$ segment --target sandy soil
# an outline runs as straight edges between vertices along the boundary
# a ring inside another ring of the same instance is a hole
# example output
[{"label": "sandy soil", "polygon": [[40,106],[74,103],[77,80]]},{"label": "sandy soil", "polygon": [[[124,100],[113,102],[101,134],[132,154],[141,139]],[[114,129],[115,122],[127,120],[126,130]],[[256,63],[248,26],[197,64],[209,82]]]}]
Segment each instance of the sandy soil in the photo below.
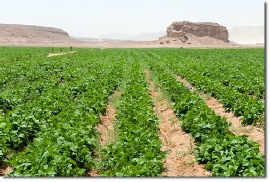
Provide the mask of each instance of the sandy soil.
[{"label": "sandy soil", "polygon": [[[230,131],[235,134],[238,135],[247,135],[249,140],[252,140],[260,144],[260,151],[263,155],[265,152],[265,134],[262,129],[252,125],[247,126],[243,126],[241,123],[240,117],[235,116],[232,112],[226,111],[221,103],[216,99],[205,94],[201,92],[198,95],[204,99],[208,107],[214,111],[217,114],[227,119],[227,121],[232,123],[232,126],[230,127]],[[191,85],[188,81],[184,79],[179,76],[176,76],[177,80],[178,80],[186,85],[186,86]],[[193,87],[192,86],[191,92],[195,92],[197,90]]]},{"label": "sandy soil", "polygon": [[78,51],[71,51],[73,52],[69,52],[55,53],[51,53],[47,55],[47,57],[51,57],[63,55],[69,54],[73,54],[77,52]]},{"label": "sandy soil", "polygon": [[101,146],[104,146],[110,139],[111,141],[114,136],[114,130],[112,120],[113,122],[116,118],[115,117],[116,112],[115,107],[109,104],[107,107],[106,111],[106,115],[102,116],[100,116],[100,120],[101,122],[97,127],[97,131],[101,133],[100,142]]},{"label": "sandy soil", "polygon": [[261,47],[259,48],[264,48],[264,44],[257,44],[243,45],[232,43],[224,43],[220,44],[218,43],[196,44],[198,43],[190,44],[184,44],[177,42],[173,42],[161,44],[159,40],[149,41],[121,41],[116,40],[112,41],[108,41],[92,42],[68,43],[63,44],[61,43],[56,44],[54,43],[41,43],[43,42],[35,43],[0,43],[0,46],[18,46],[39,47],[64,47],[83,48],[256,48]]},{"label": "sandy soil", "polygon": [[[10,166],[5,162],[3,162],[0,166],[0,176],[7,176],[13,169],[14,168]],[[21,147],[18,149],[18,152],[23,152],[21,151],[25,150],[25,146]],[[11,154],[8,154],[7,157],[8,160],[11,156]]]},{"label": "sandy soil", "polygon": [[194,143],[194,139],[186,133],[181,130],[180,122],[175,115],[172,107],[168,107],[168,101],[164,98],[161,100],[158,99],[162,97],[160,89],[155,89],[153,81],[150,81],[149,70],[145,70],[147,82],[150,83],[149,93],[154,101],[154,109],[156,113],[161,119],[159,125],[159,137],[162,142],[162,146],[161,150],[170,152],[163,162],[164,166],[167,169],[163,173],[164,176],[175,177],[183,176],[188,177],[195,176],[200,177],[207,176],[211,176],[210,172],[206,171],[205,166],[197,163],[193,151],[195,145]]},{"label": "sandy soil", "polygon": [[[115,114],[116,116],[116,111],[115,107],[111,104],[109,104],[113,101],[111,100],[117,98],[121,95],[121,92],[120,91],[116,91],[112,96],[110,100],[109,99],[109,103],[106,108],[106,114],[100,116],[100,122],[97,126],[96,128],[99,133],[100,131],[101,136],[100,137],[100,143],[101,147],[107,146],[106,145],[106,144],[114,142],[116,140],[116,136],[115,132],[113,125],[113,121],[117,120],[116,119]],[[88,172],[88,176],[96,177],[100,176],[99,172],[95,169],[92,170]]]},{"label": "sandy soil", "polygon": [[4,161],[0,167],[0,176],[5,176],[9,174],[11,172],[12,168],[12,166],[11,168],[8,164],[7,165]]}]

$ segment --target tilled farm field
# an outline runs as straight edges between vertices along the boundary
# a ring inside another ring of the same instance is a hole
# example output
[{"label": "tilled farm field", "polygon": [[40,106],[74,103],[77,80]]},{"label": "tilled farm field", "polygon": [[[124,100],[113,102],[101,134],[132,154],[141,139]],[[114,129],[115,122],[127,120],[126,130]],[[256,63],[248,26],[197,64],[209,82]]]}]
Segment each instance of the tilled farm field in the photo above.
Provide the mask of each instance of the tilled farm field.
[{"label": "tilled farm field", "polygon": [[70,177],[74,176],[91,177],[101,176],[122,177],[156,177],[160,176],[181,177],[221,177],[225,176],[238,177],[265,177],[265,105],[264,48],[236,49],[215,49],[145,48],[115,49],[71,48],[50,48],[0,47],[0,171],[2,176],[19,177],[57,177]]}]

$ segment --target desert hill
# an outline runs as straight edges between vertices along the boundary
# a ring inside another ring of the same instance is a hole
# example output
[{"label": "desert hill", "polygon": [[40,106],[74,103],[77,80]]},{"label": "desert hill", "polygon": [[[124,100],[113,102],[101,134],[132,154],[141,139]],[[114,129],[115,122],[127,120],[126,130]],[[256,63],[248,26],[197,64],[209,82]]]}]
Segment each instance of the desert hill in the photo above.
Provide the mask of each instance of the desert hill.
[{"label": "desert hill", "polygon": [[69,34],[61,29],[57,28],[38,26],[27,25],[11,24],[0,24],[0,44],[65,44],[78,43],[78,41],[70,37]]},{"label": "desert hill", "polygon": [[[186,21],[181,22],[174,22],[167,28],[167,32],[149,33],[142,33],[132,39],[134,40],[121,40],[106,38],[71,37],[67,32],[61,29],[57,28],[30,25],[8,24],[0,24],[0,46],[68,46],[102,48],[110,47],[117,48],[163,47],[246,47],[246,45],[242,45],[232,42],[233,34],[231,37],[226,28],[216,23],[206,22],[193,23]],[[259,45],[247,45],[250,46],[258,46],[263,47],[264,43]],[[158,35],[163,37],[158,38]],[[235,39],[238,36],[234,36]],[[153,38],[155,40],[149,40]]]}]

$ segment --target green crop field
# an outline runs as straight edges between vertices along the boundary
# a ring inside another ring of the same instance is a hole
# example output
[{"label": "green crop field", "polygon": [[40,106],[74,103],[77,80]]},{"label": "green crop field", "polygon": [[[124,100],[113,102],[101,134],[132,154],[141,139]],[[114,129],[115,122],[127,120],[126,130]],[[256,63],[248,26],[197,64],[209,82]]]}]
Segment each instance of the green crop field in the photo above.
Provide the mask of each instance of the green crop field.
[{"label": "green crop field", "polygon": [[[46,57],[50,53],[68,52],[72,48],[56,48],[0,47],[0,163],[1,167],[8,165],[11,169],[7,176],[87,176],[88,172],[94,170],[101,176],[161,176],[165,169],[163,161],[167,154],[161,150],[162,143],[159,137],[159,119],[154,110],[154,103],[149,92],[149,84],[146,79],[146,69],[162,92],[166,94],[173,106],[174,112],[180,121],[179,128],[194,138],[196,145],[193,152],[198,163],[203,164],[212,176],[265,176],[265,155],[260,153],[259,144],[249,139],[244,135],[236,135],[230,131],[231,123],[208,108],[205,102],[196,92],[192,92],[182,83],[176,79],[176,75],[186,79],[197,90],[217,99],[228,112],[240,117],[242,126],[251,125],[264,129],[265,95],[265,74],[264,49],[170,49],[166,48],[150,49],[107,49],[73,48],[77,53],[51,57]],[[100,145],[100,133],[96,128],[100,121],[100,116],[106,114],[106,107],[116,91],[122,92],[116,100],[116,120],[113,126],[117,131],[117,135],[114,141],[104,147]]]}]

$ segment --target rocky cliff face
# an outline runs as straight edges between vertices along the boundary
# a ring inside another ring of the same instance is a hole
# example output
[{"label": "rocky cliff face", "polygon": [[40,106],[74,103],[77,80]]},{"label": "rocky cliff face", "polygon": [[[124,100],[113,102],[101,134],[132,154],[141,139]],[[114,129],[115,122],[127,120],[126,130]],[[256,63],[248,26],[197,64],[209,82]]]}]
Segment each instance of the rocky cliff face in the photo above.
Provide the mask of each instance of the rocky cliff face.
[{"label": "rocky cliff face", "polygon": [[225,42],[228,42],[228,37],[229,37],[227,28],[216,23],[204,22],[199,22],[195,23],[187,21],[183,21],[181,22],[175,22],[170,25],[167,29],[167,38],[179,38],[182,42],[186,42],[188,40],[188,36],[186,35],[191,34],[200,37],[206,36],[221,40]]},{"label": "rocky cliff face", "polygon": [[5,44],[23,43],[44,44],[60,44],[73,43],[77,41],[71,38],[70,38],[69,34],[61,29],[49,27],[35,26],[26,25],[6,24],[0,24],[0,43]]}]

